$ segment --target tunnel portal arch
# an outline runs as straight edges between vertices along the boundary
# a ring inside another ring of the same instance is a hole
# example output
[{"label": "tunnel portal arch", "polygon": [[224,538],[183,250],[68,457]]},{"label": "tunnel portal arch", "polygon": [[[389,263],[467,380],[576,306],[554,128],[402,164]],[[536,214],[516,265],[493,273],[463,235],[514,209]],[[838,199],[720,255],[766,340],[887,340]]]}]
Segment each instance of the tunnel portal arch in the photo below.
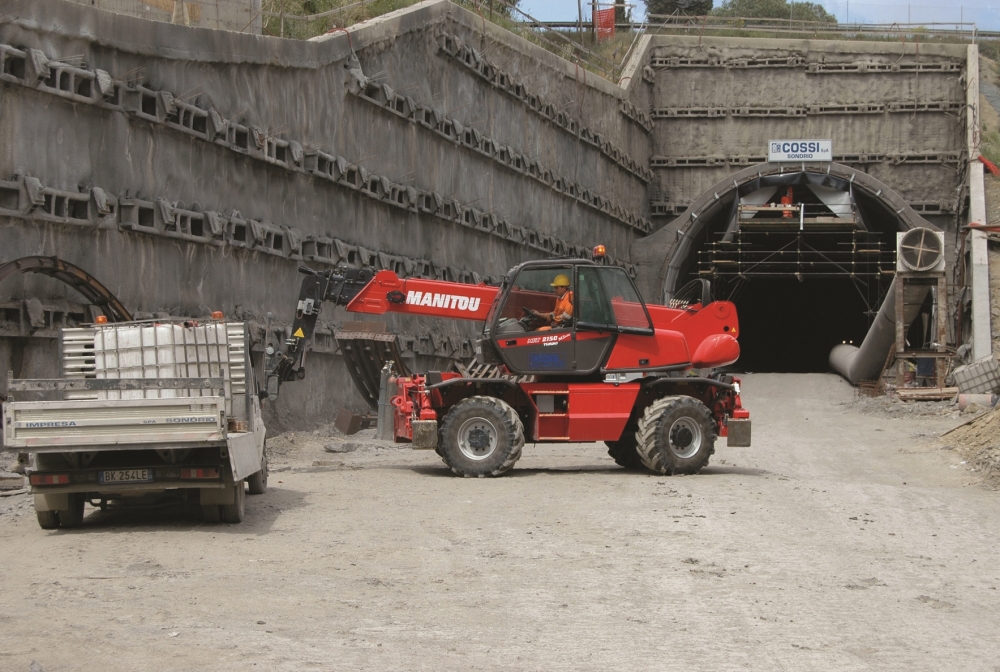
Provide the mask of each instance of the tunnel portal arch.
[{"label": "tunnel portal arch", "polygon": [[857,169],[839,163],[817,164],[764,164],[752,166],[731,175],[716,184],[700,196],[668,227],[676,233],[677,239],[664,260],[659,274],[658,293],[661,300],[666,301],[685,282],[684,271],[690,264],[692,254],[697,252],[698,240],[721,212],[732,209],[737,196],[748,194],[766,186],[778,186],[802,184],[841,190],[853,189],[861,199],[868,202],[873,216],[891,224],[898,232],[917,227],[925,227],[935,230],[941,229],[922,217],[908,205],[902,197],[885,183]]},{"label": "tunnel portal arch", "polygon": [[760,164],[735,173],[701,196],[664,233],[673,245],[661,268],[659,292],[664,302],[694,277],[712,279],[716,298],[734,301],[740,314],[744,366],[753,371],[826,372],[829,349],[839,342],[861,342],[881,304],[893,275],[896,232],[918,227],[940,230],[910,208],[893,189],[864,172],[836,163],[817,165]]}]

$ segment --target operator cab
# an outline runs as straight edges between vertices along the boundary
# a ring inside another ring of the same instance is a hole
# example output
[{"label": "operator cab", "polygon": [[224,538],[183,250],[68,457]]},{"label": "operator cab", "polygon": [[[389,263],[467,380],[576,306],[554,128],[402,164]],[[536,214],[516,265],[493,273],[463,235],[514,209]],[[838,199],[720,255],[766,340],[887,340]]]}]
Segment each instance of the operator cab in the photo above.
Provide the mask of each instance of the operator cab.
[{"label": "operator cab", "polygon": [[487,319],[486,335],[503,364],[513,373],[587,375],[595,373],[605,363],[619,333],[654,334],[652,324],[645,305],[627,273],[621,267],[600,265],[588,260],[526,262],[511,270],[502,286],[501,295]]}]

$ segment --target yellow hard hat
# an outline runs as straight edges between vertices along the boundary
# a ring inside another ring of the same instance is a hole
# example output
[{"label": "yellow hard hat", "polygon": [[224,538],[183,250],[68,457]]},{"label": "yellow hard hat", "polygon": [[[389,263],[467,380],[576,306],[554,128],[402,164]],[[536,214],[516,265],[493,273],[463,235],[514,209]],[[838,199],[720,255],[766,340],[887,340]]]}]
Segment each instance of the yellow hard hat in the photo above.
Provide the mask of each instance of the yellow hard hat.
[{"label": "yellow hard hat", "polygon": [[571,283],[567,275],[563,274],[560,274],[556,276],[551,284],[552,287],[569,287]]}]

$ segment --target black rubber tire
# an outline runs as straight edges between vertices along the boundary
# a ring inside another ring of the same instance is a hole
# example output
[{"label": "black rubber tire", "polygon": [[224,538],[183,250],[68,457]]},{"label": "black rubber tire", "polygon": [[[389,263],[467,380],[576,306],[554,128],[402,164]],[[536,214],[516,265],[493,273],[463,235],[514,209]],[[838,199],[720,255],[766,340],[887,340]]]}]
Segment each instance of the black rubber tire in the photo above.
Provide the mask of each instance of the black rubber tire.
[{"label": "black rubber tire", "polygon": [[71,493],[68,495],[69,503],[69,509],[58,511],[60,527],[65,528],[74,528],[79,527],[83,524],[85,499],[83,493]]},{"label": "black rubber tire", "polygon": [[641,469],[643,465],[637,449],[637,439],[634,431],[627,428],[620,439],[617,441],[605,441],[605,444],[608,448],[608,455],[620,466],[627,469]]},{"label": "black rubber tire", "polygon": [[268,469],[267,448],[265,443],[262,455],[261,469],[247,478],[248,488],[250,495],[260,495],[266,493],[268,480]]},{"label": "black rubber tire", "polygon": [[243,522],[245,511],[245,501],[246,497],[244,485],[244,481],[241,480],[234,484],[234,491],[235,499],[234,504],[221,506],[222,518],[224,522],[234,524]]},{"label": "black rubber tire", "polygon": [[201,505],[203,520],[208,523],[218,523],[222,521],[221,507],[216,504]]},{"label": "black rubber tire", "polygon": [[[702,402],[690,396],[674,396],[659,399],[647,408],[639,422],[636,436],[639,456],[643,464],[654,473],[665,475],[694,474],[707,465],[714,450],[714,444],[717,437],[717,428],[709,410]],[[674,442],[670,439],[669,433],[674,433]]]},{"label": "black rubber tire", "polygon": [[[465,477],[492,477],[499,476],[510,470],[521,456],[524,440],[523,425],[516,411],[503,400],[487,396],[474,396],[461,401],[448,412],[440,426],[438,451],[442,458],[455,474]],[[488,453],[477,459],[464,452],[460,442],[460,433],[466,433],[464,444],[468,452],[475,452],[476,442],[485,439],[492,448]]]},{"label": "black rubber tire", "polygon": [[56,529],[59,527],[60,523],[58,512],[54,511],[35,511],[39,526],[43,529],[48,530]]}]

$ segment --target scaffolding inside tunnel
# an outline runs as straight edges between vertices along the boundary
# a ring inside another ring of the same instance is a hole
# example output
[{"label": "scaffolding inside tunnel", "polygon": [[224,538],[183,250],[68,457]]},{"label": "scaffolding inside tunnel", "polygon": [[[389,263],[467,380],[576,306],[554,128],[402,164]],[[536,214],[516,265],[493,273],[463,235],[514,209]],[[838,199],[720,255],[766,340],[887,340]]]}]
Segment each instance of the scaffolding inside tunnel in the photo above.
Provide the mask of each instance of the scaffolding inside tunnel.
[{"label": "scaffolding inside tunnel", "polygon": [[[843,279],[852,283],[865,305],[865,314],[873,317],[884,299],[887,286],[895,271],[895,253],[883,244],[883,232],[869,230],[848,191],[839,199],[818,199],[810,192],[812,203],[803,198],[797,203],[792,202],[794,191],[790,188],[778,201],[775,189],[764,189],[736,201],[727,228],[713,232],[698,253],[697,275],[713,282],[716,298],[737,301],[749,282],[760,279],[793,279],[801,283],[808,279]],[[773,202],[758,202],[765,199]]]}]

